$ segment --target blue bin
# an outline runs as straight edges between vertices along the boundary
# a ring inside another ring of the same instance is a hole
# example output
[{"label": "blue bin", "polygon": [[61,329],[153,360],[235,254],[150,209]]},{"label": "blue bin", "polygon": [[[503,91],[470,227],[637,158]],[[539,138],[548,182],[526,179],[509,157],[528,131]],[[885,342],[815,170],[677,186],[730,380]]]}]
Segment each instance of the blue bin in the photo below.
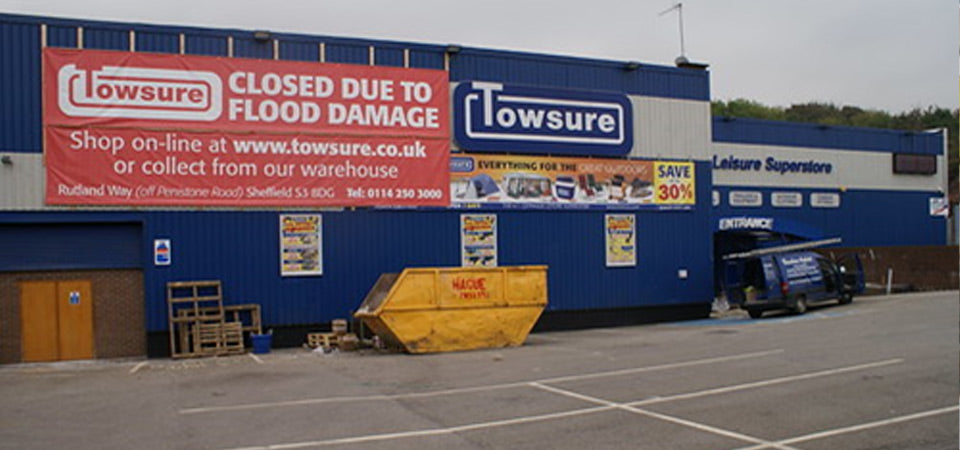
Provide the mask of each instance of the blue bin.
[{"label": "blue bin", "polygon": [[251,340],[254,354],[265,354],[270,353],[272,337],[272,334],[251,334]]}]

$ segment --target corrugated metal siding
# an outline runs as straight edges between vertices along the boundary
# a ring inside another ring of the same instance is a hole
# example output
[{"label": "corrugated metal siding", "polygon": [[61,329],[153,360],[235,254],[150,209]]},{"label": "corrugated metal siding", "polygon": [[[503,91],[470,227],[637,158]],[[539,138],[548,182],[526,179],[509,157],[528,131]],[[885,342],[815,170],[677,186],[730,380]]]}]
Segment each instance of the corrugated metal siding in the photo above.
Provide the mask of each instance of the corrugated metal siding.
[{"label": "corrugated metal siding", "polygon": [[228,41],[226,36],[187,34],[185,37],[185,53],[193,55],[220,56],[228,56]]},{"label": "corrugated metal siding", "polygon": [[668,98],[643,96],[631,96],[633,107],[634,133],[634,144],[629,156],[641,158],[683,158],[701,160],[709,160],[712,156],[712,148],[710,126],[710,103],[705,101],[693,101]]},{"label": "corrugated metal siding", "polygon": [[319,42],[281,40],[279,44],[279,59],[286,60],[315,62],[320,60]]},{"label": "corrugated metal siding", "polygon": [[250,38],[234,37],[234,57],[265,59],[273,59],[273,40],[260,41]]},{"label": "corrugated metal siding", "polygon": [[36,25],[11,23],[4,21],[0,23],[0,151],[11,152],[40,152],[42,144],[41,122],[40,67],[40,27]]},{"label": "corrugated metal siding", "polygon": [[444,70],[444,54],[441,50],[433,51],[411,49],[410,54],[410,67],[414,68],[437,69]]},{"label": "corrugated metal siding", "polygon": [[[144,246],[156,238],[172,238],[172,266],[152,267],[145,271],[148,331],[160,331],[166,328],[164,286],[167,281],[213,278],[223,280],[227,303],[261,302],[266,326],[325,322],[346,315],[357,307],[380,274],[420,266],[459,266],[460,253],[459,217],[463,210],[356,211],[323,212],[324,275],[320,277],[280,277],[278,238],[280,212],[265,211],[227,212],[145,212]],[[549,264],[550,310],[578,310],[598,308],[652,306],[710,302],[712,297],[710,209],[705,205],[709,198],[709,172],[706,163],[697,163],[697,193],[702,205],[692,212],[637,212],[638,267],[609,269],[605,267],[603,211],[492,211],[499,216],[500,265]],[[676,276],[678,268],[687,268],[691,277],[682,281]]]},{"label": "corrugated metal siding", "polygon": [[64,270],[120,268],[142,268],[140,224],[84,223],[35,223],[33,224],[0,224],[0,267],[0,271]]},{"label": "corrugated metal siding", "polygon": [[375,65],[380,66],[386,66],[403,67],[404,63],[404,52],[403,48],[398,47],[378,46],[375,49]]},{"label": "corrugated metal siding", "polygon": [[52,25],[48,25],[47,30],[48,40],[47,45],[51,47],[57,47],[76,48],[78,43],[77,36],[77,28],[74,26]]},{"label": "corrugated metal siding", "polygon": [[325,44],[326,57],[325,62],[336,63],[361,64],[369,64],[369,47],[365,45],[334,43],[329,42]]},{"label": "corrugated metal siding", "polygon": [[84,48],[91,49],[114,50],[130,51],[129,42],[129,30],[120,30],[113,28],[85,27],[83,31]]},{"label": "corrugated metal siding", "polygon": [[[941,196],[932,192],[919,192],[856,190],[852,189],[842,193],[823,189],[714,187],[721,194],[721,205],[713,208],[713,222],[722,217],[741,216],[782,218],[818,229],[823,236],[832,237],[837,236],[842,237],[844,246],[895,246],[918,245],[944,245],[946,241],[945,218],[929,216],[929,198]],[[762,207],[731,207],[728,203],[728,193],[732,190],[745,190],[762,192],[764,202]],[[771,206],[771,195],[773,191],[802,192],[804,204],[799,208],[775,208]],[[841,194],[840,208],[812,208],[808,203],[812,192],[832,192]],[[892,212],[891,205],[895,205],[896,211]]]},{"label": "corrugated metal siding", "polygon": [[943,153],[943,136],[939,133],[918,133],[895,130],[823,125],[739,118],[713,117],[713,141],[750,144],[759,144],[853,150],[927,154],[935,154],[939,155]]},{"label": "corrugated metal siding", "polygon": [[179,53],[180,44],[179,33],[160,32],[148,31],[135,31],[135,41],[136,51],[166,53]]},{"label": "corrugated metal siding", "polygon": [[625,70],[625,63],[563,57],[470,49],[464,49],[450,57],[451,81],[479,80],[578,89],[616,91],[640,95],[709,101],[709,74],[705,71],[648,66],[641,66],[635,70]]},{"label": "corrugated metal siding", "polygon": [[31,210],[44,209],[45,177],[42,152],[40,154],[38,142],[36,153],[22,153],[10,155],[13,165],[0,165],[0,209],[25,210]]}]

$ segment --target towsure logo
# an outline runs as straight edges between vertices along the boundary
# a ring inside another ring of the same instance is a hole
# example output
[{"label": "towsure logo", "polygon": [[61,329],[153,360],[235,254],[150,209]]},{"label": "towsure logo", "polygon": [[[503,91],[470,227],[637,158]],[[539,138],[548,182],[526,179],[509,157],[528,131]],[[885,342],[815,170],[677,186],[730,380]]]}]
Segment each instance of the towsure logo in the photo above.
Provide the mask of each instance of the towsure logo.
[{"label": "towsure logo", "polygon": [[222,85],[219,77],[213,72],[182,70],[104,66],[99,70],[86,70],[78,68],[74,63],[62,66],[58,73],[58,106],[67,116],[84,117],[184,120],[191,121],[214,121],[220,117],[222,108]]},{"label": "towsure logo", "polygon": [[553,154],[620,156],[628,154],[632,146],[632,124],[631,103],[627,96],[613,93],[546,89],[474,81],[460,83],[454,91],[455,137],[462,149],[477,151],[500,151]]}]

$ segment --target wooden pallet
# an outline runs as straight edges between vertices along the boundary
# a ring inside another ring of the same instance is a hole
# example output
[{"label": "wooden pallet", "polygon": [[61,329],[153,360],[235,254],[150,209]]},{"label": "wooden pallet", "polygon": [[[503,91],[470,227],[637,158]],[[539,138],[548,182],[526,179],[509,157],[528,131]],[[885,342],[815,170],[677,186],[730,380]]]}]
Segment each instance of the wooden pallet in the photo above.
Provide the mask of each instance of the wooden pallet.
[{"label": "wooden pallet", "polygon": [[332,333],[307,333],[307,345],[311,348],[315,348],[322,347],[326,348],[337,347],[339,346],[339,335]]},{"label": "wooden pallet", "polygon": [[244,332],[262,334],[260,312],[260,306],[256,304],[232,305],[224,306],[220,281],[212,281],[167,282],[168,320],[171,345],[171,357],[178,358],[225,355],[244,352]]}]

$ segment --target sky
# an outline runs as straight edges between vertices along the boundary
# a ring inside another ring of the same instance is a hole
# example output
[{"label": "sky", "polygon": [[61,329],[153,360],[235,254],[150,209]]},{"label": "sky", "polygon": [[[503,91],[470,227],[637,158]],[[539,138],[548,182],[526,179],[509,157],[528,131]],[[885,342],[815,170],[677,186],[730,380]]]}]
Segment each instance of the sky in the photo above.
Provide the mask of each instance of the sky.
[{"label": "sky", "polygon": [[[958,108],[958,57],[960,53],[960,14],[955,0],[684,0],[682,10],[685,55],[689,60],[709,64],[713,100],[744,98],[777,107],[814,101],[882,110],[895,113],[932,106],[954,109]],[[0,0],[0,12],[9,13],[175,25],[265,30],[345,37],[370,38],[501,49],[669,65],[680,55],[679,15],[676,10],[660,15],[676,4],[676,0],[309,0]]]}]

